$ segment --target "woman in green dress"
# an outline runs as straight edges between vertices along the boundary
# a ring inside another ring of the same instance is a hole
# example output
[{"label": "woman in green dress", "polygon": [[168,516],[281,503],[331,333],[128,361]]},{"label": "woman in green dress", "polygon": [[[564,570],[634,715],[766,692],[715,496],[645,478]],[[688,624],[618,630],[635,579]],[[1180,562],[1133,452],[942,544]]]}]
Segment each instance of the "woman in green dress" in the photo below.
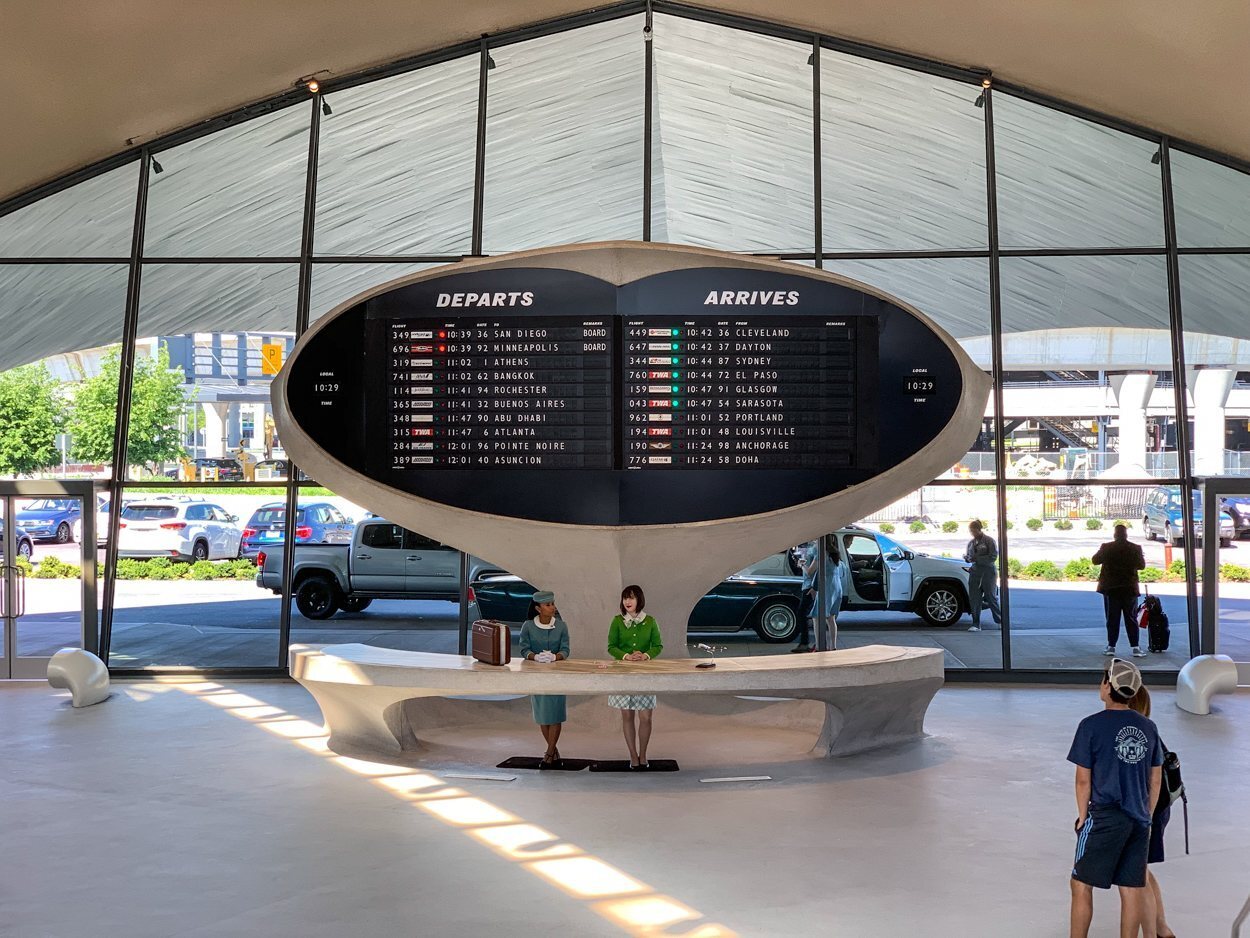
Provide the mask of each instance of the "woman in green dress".
[{"label": "woman in green dress", "polygon": [[[567,659],[570,649],[568,628],[556,610],[554,593],[542,590],[533,595],[531,605],[531,617],[522,626],[520,637],[520,650],[525,660],[543,663]],[[533,718],[539,726],[547,746],[542,764],[550,765],[560,758],[557,746],[563,723],[567,719],[565,695],[531,695]]]},{"label": "woman in green dress", "polygon": [[[616,660],[643,661],[658,657],[662,650],[660,631],[655,619],[644,612],[645,596],[640,586],[630,585],[622,591],[620,605],[621,613],[613,619],[609,630],[608,651]],[[652,730],[652,715],[657,702],[655,695],[609,695],[609,705],[620,710],[622,715],[622,728],[629,752],[631,769],[644,770],[648,769],[647,750]]]}]

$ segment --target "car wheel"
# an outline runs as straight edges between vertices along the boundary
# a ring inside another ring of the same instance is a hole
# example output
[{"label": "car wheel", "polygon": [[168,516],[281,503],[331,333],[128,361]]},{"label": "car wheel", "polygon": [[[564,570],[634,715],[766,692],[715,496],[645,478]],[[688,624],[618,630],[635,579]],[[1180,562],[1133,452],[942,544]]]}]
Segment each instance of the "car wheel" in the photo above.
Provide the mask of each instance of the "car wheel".
[{"label": "car wheel", "polygon": [[1169,522],[1165,524],[1164,533],[1164,538],[1167,543],[1174,547],[1180,546],[1182,538],[1178,536],[1174,536],[1172,525]]},{"label": "car wheel", "polygon": [[69,543],[72,539],[72,531],[70,525],[63,521],[58,527],[56,531],[55,538],[56,542],[62,544]]},{"label": "car wheel", "polygon": [[303,617],[313,620],[325,620],[338,610],[337,589],[329,579],[322,577],[310,577],[300,583],[296,590],[295,597],[297,607]]},{"label": "car wheel", "polygon": [[763,604],[756,616],[753,627],[762,640],[769,643],[786,643],[794,640],[799,628],[797,607],[783,601],[773,600]]},{"label": "car wheel", "polygon": [[31,560],[33,553],[33,547],[30,541],[20,540],[17,546],[17,551],[18,557],[27,561]]},{"label": "car wheel", "polygon": [[1146,540],[1152,541],[1156,539],[1156,537],[1152,530],[1147,518],[1143,518],[1142,526],[1143,534]]},{"label": "car wheel", "polygon": [[209,556],[209,552],[208,543],[202,541],[196,541],[193,547],[192,556],[192,561],[200,561],[207,560]]},{"label": "car wheel", "polygon": [[356,613],[362,612],[370,606],[372,602],[372,598],[345,598],[342,603],[343,612]]},{"label": "car wheel", "polygon": [[1220,548],[1228,548],[1232,546],[1233,538],[1229,537],[1220,537]]},{"label": "car wheel", "polygon": [[954,587],[942,584],[924,587],[917,599],[917,612],[930,626],[947,627],[959,619],[963,611],[962,599]]}]

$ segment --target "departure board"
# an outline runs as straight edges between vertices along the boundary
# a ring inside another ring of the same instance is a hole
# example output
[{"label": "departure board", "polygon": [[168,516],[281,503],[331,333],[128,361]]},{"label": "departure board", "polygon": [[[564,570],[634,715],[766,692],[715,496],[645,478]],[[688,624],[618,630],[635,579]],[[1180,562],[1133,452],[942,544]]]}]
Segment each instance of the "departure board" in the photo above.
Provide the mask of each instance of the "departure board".
[{"label": "departure board", "polygon": [[733,468],[820,469],[853,467],[856,462],[855,398],[856,394],[857,328],[855,318],[777,317],[677,317],[624,320],[624,468]]},{"label": "departure board", "polygon": [[614,327],[609,320],[568,317],[424,318],[389,321],[388,402],[391,469],[456,468],[613,468],[615,463],[613,387]]}]

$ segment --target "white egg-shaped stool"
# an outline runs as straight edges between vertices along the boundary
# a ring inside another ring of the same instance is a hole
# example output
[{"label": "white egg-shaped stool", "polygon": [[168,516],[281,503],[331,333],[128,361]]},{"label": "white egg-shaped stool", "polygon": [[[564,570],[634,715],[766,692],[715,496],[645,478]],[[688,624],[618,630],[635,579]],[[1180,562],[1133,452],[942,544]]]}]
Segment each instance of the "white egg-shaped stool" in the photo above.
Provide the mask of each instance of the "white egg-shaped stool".
[{"label": "white egg-shaped stool", "polygon": [[80,708],[94,705],[107,699],[110,694],[110,681],[107,668],[102,660],[94,654],[79,648],[63,648],[52,656],[49,661],[47,675],[49,684],[54,688],[71,690],[73,708]]}]

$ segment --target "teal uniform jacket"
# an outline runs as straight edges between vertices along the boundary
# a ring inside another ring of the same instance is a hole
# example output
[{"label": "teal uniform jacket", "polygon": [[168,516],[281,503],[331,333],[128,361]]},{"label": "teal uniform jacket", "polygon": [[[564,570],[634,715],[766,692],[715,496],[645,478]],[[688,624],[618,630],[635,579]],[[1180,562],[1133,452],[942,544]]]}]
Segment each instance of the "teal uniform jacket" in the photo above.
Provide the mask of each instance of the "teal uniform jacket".
[{"label": "teal uniform jacket", "polygon": [[[552,629],[539,628],[531,618],[522,625],[520,636],[520,651],[523,657],[545,651],[563,654],[566,659],[571,651],[567,624],[557,616]],[[562,695],[531,695],[531,701],[534,720],[538,725],[548,725],[566,722],[567,717],[566,697]]]}]

